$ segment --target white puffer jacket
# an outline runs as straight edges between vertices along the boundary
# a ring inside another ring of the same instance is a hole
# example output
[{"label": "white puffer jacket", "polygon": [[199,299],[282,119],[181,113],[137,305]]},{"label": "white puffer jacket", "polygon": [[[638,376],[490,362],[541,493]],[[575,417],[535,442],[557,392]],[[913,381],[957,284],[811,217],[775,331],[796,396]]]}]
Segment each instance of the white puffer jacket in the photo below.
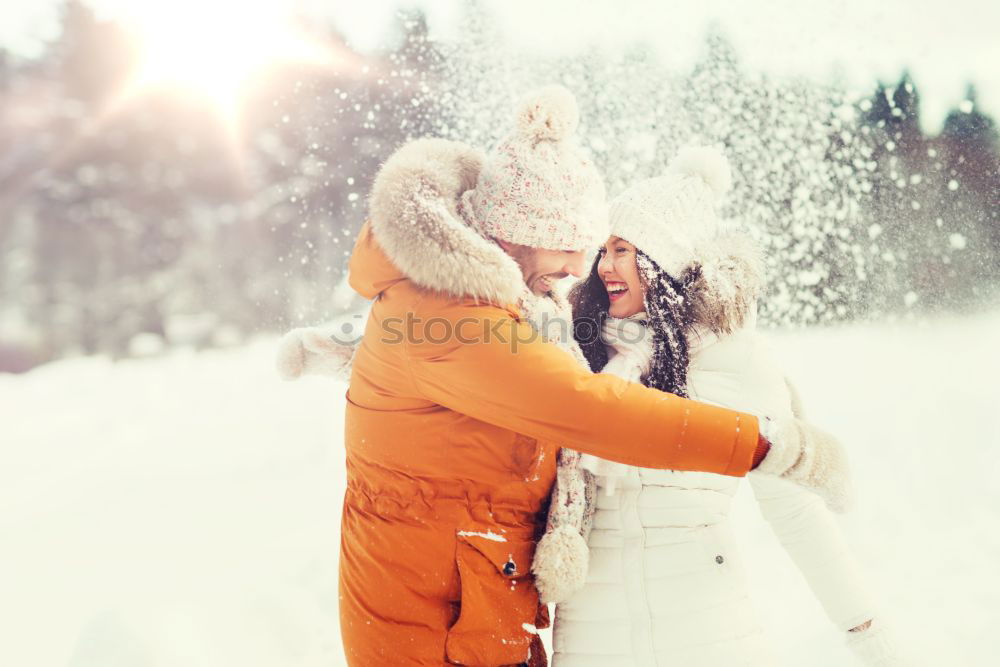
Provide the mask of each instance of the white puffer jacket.
[{"label": "white puffer jacket", "polygon": [[[740,557],[727,518],[740,479],[705,473],[629,468],[626,476],[611,483],[599,477],[596,515],[589,539],[590,565],[585,588],[557,607],[553,641],[555,667],[615,666],[773,665],[748,594]],[[875,610],[831,514],[818,496],[777,478],[752,474],[748,476],[763,514],[806,578],[834,624],[844,632],[872,618]],[[776,418],[792,416],[792,398],[784,377],[751,325],[722,339],[706,333],[692,343],[687,387],[693,399]]]}]

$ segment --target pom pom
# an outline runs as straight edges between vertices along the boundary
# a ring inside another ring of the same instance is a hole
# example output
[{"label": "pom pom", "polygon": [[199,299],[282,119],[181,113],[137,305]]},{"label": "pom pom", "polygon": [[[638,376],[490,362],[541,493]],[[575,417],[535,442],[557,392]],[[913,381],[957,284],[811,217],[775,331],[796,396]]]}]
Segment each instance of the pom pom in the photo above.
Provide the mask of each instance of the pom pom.
[{"label": "pom pom", "polygon": [[533,142],[546,141],[563,141],[575,132],[579,124],[579,110],[573,94],[563,86],[553,85],[537,90],[528,95],[520,105],[516,115],[517,132]]},{"label": "pom pom", "polygon": [[722,151],[715,147],[699,146],[690,146],[681,149],[668,166],[668,173],[701,178],[708,186],[717,200],[729,190],[732,184],[732,177],[729,163]]},{"label": "pom pom", "polygon": [[535,576],[535,583],[544,604],[564,602],[585,585],[589,565],[589,549],[583,537],[574,529],[567,525],[561,525],[545,533],[539,542],[534,555],[532,571]]}]

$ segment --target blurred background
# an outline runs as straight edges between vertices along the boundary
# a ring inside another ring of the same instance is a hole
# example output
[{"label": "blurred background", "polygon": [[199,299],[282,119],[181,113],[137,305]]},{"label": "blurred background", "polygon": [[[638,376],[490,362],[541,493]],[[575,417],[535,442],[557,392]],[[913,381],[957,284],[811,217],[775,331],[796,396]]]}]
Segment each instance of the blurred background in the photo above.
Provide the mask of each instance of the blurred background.
[{"label": "blurred background", "polygon": [[971,0],[917,7],[892,1],[875,9],[845,1],[807,10],[794,3],[702,3],[696,8],[634,2],[611,4],[450,2],[398,3],[297,2],[50,0],[27,3],[1,0],[0,16],[0,371],[19,372],[63,356],[103,354],[116,358],[155,354],[176,346],[208,347],[238,344],[250,337],[328,318],[339,310],[333,295],[365,211],[368,186],[378,165],[406,138],[434,133],[488,147],[508,124],[510,104],[533,85],[559,80],[577,93],[584,111],[583,137],[606,175],[612,196],[632,180],[659,172],[679,145],[694,140],[723,144],[735,163],[738,184],[726,211],[757,231],[770,248],[772,297],[763,310],[768,323],[795,324],[974,310],[997,301],[1000,248],[1000,147],[995,116],[1000,106],[996,10]]},{"label": "blurred background", "polygon": [[[580,135],[602,170],[612,197],[634,180],[659,174],[680,145],[695,142],[722,144],[733,163],[735,183],[724,212],[765,245],[770,285],[760,317],[805,396],[809,416],[848,442],[858,480],[859,508],[841,522],[906,645],[928,664],[990,664],[999,652],[1000,559],[1000,423],[995,420],[1000,330],[1000,5],[979,0],[802,3],[791,0],[672,2],[243,0],[0,0],[0,665],[95,667],[343,664],[337,622],[338,521],[343,487],[343,384],[315,377],[282,385],[271,368],[275,336],[290,328],[349,317],[365,308],[344,284],[346,261],[365,214],[371,180],[381,162],[407,138],[435,134],[489,148],[510,125],[511,106],[531,87],[558,81],[576,93],[583,114]],[[744,493],[736,516],[762,617],[785,664],[849,665],[852,659]]]}]

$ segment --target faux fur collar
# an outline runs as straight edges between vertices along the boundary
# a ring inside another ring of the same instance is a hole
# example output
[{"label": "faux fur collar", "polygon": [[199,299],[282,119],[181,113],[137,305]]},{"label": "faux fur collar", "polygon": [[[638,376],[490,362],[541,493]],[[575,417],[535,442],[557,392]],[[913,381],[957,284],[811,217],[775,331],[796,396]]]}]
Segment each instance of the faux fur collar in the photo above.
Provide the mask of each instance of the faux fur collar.
[{"label": "faux fur collar", "polygon": [[734,232],[719,236],[700,250],[699,257],[700,272],[688,289],[691,326],[708,330],[717,335],[727,335],[745,326],[755,317],[756,305],[764,286],[763,261],[758,247],[747,235]]},{"label": "faux fur collar", "polygon": [[406,144],[390,157],[380,170],[374,182],[370,199],[370,215],[373,235],[394,265],[408,278],[421,287],[443,292],[456,297],[470,297],[503,306],[517,304],[525,287],[520,268],[496,243],[465,222],[458,208],[462,193],[476,186],[483,158],[480,152],[462,143],[439,139],[420,139]]}]

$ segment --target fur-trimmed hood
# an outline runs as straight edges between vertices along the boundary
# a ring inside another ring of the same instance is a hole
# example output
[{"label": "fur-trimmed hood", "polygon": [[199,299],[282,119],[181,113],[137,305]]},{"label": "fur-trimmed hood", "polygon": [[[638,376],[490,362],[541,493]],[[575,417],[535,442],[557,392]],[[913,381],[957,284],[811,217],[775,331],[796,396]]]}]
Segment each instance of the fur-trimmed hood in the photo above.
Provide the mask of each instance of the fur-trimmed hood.
[{"label": "fur-trimmed hood", "polygon": [[[482,153],[462,143],[439,139],[420,139],[408,143],[395,152],[381,168],[374,182],[370,198],[371,233],[378,245],[358,243],[351,260],[351,286],[371,299],[397,279],[408,279],[418,286],[458,297],[469,297],[502,306],[517,304],[524,290],[524,281],[519,267],[495,242],[487,238],[465,220],[459,209],[462,192],[475,188],[483,159]],[[380,248],[388,262],[374,255]]]},{"label": "fur-trimmed hood", "polygon": [[729,334],[751,322],[756,314],[756,304],[765,286],[763,259],[758,245],[747,235],[737,232],[728,232],[718,236],[698,249],[698,259],[687,270],[696,272],[686,291],[692,326],[719,335]]},{"label": "fur-trimmed hood", "polygon": [[[584,367],[588,366],[572,335],[563,341],[560,326],[546,326],[557,317],[572,322],[571,308],[561,294],[555,291],[548,298],[533,295],[525,284],[520,268],[495,242],[483,236],[460,212],[462,194],[476,186],[483,155],[464,144],[440,139],[421,139],[406,144],[390,157],[377,174],[370,197],[370,222],[362,228],[349,263],[349,286],[368,300],[377,297],[395,284],[407,280],[420,287],[440,292],[458,299],[468,298],[515,310],[553,343],[568,350]],[[328,330],[317,328],[291,331],[280,343],[277,364],[281,377],[291,380],[305,374],[331,375],[345,381],[350,374],[355,345],[342,342]]]}]

